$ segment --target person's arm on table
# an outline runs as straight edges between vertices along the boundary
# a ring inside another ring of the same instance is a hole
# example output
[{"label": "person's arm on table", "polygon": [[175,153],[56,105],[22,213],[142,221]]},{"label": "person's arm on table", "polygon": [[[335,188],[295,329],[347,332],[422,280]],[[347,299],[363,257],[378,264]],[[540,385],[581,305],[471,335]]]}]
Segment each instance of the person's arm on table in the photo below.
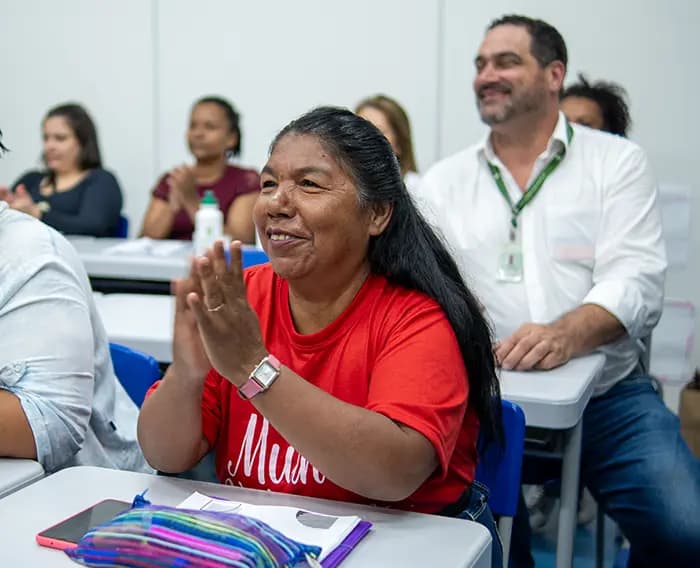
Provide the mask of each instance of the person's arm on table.
[{"label": "person's arm on table", "polygon": [[612,342],[626,335],[638,340],[648,336],[660,317],[662,306],[666,261],[659,212],[656,203],[657,191],[646,157],[640,148],[632,146],[613,158],[616,162],[607,168],[613,172],[610,180],[605,180],[607,189],[597,241],[593,274],[593,286],[580,305],[550,324],[526,324],[497,346],[496,357],[504,369],[528,370],[533,369],[550,369],[566,363],[570,358],[588,353],[598,347]]},{"label": "person's arm on table", "polygon": [[8,457],[36,459],[37,455],[36,447],[31,427],[22,408],[19,398],[7,390],[0,389],[0,457]]},{"label": "person's arm on table", "polygon": [[529,370],[534,368],[546,370],[562,365],[574,357],[589,353],[598,347],[616,340],[625,335],[625,329],[615,316],[602,307],[592,304],[583,304],[550,324],[539,324],[529,323],[522,326],[512,335],[499,343],[496,348],[496,356],[503,369]]}]

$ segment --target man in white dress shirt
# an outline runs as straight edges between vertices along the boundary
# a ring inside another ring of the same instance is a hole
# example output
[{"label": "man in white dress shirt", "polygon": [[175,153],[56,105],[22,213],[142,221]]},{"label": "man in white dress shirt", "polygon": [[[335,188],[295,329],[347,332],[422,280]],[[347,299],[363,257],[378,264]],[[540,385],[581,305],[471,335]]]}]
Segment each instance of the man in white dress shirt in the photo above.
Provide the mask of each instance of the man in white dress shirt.
[{"label": "man in white dress shirt", "polygon": [[[642,148],[620,137],[568,123],[559,109],[559,94],[566,71],[566,45],[557,30],[544,22],[520,16],[506,16],[491,23],[476,57],[474,89],[481,118],[491,129],[482,141],[435,165],[424,177],[417,196],[427,214],[444,233],[467,279],[492,318],[498,339],[495,355],[503,369],[550,369],[594,350],[606,354],[606,364],[583,419],[582,478],[605,511],[616,520],[631,543],[630,566],[682,565],[700,554],[700,462],[692,456],[681,437],[677,417],[667,410],[642,366],[644,343],[660,317],[666,264],[654,179]],[[511,564],[533,565],[529,550],[529,526],[516,520]]]}]

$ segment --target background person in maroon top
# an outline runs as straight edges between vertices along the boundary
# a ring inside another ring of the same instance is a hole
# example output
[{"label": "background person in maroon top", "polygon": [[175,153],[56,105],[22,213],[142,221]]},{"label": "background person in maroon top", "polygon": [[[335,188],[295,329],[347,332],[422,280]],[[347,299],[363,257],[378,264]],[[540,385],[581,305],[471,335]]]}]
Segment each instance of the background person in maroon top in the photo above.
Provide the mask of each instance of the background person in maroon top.
[{"label": "background person in maroon top", "polygon": [[239,116],[230,103],[220,97],[205,97],[196,102],[192,109],[187,134],[188,147],[196,160],[195,165],[181,165],[172,169],[161,177],[155,189],[144,219],[142,235],[153,238],[191,239],[194,229],[194,216],[205,191],[211,189],[215,194],[224,217],[224,232],[234,238],[246,243],[255,243],[255,233],[252,212],[259,188],[259,175],[253,170],[239,168],[228,163],[229,158],[240,154],[242,137],[239,124]]}]

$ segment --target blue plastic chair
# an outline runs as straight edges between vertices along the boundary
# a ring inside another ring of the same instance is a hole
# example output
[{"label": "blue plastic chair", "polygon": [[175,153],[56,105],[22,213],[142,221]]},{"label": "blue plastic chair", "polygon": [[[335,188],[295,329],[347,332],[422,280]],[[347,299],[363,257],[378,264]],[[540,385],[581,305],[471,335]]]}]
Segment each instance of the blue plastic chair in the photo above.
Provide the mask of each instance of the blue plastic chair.
[{"label": "blue plastic chair", "polygon": [[151,385],[161,377],[160,367],[156,359],[150,355],[116,343],[110,343],[110,352],[115,373],[118,379],[135,404],[140,408],[147,392]]},{"label": "blue plastic chair", "polygon": [[509,553],[513,519],[515,515],[520,491],[520,484],[525,432],[525,417],[521,408],[512,402],[502,400],[502,419],[506,442],[505,448],[496,442],[489,443],[480,454],[476,470],[475,479],[489,488],[489,507],[494,514],[499,516],[498,529],[503,545],[503,556],[504,568],[508,565]]},{"label": "blue plastic chair", "polygon": [[128,219],[125,215],[121,214],[119,218],[119,223],[115,232],[114,237],[119,238],[127,238],[128,232],[129,223]]},{"label": "blue plastic chair", "polygon": [[242,259],[242,264],[244,269],[249,267],[268,262],[269,260],[265,252],[262,250],[251,248],[247,248],[243,250]]}]

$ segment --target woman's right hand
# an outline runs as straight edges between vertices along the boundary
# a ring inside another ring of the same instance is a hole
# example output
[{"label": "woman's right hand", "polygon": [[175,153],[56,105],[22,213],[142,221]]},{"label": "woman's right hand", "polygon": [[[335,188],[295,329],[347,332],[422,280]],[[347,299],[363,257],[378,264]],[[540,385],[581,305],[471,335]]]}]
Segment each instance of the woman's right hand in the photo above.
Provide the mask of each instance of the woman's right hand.
[{"label": "woman's right hand", "polygon": [[167,180],[171,193],[174,192],[178,194],[180,200],[186,205],[194,202],[198,203],[197,187],[195,175],[193,167],[184,164],[171,170],[168,176]]},{"label": "woman's right hand", "polygon": [[201,339],[199,329],[194,314],[187,303],[186,298],[189,293],[195,292],[201,295],[202,291],[201,282],[193,262],[188,278],[174,280],[172,286],[175,297],[175,311],[173,341],[173,357],[172,370],[178,377],[190,381],[199,381],[203,383],[212,366],[207,356]]}]

